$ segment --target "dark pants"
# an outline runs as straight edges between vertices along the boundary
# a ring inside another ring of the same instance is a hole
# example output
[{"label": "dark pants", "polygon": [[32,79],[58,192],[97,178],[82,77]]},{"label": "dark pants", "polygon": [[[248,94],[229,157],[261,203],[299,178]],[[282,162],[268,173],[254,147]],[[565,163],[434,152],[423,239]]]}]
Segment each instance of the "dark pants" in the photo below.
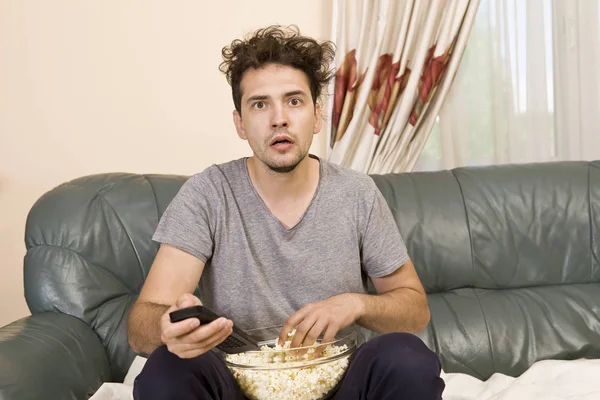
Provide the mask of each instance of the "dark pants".
[{"label": "dark pants", "polygon": [[[400,400],[404,399],[417,400],[439,400],[446,385],[440,377],[441,366],[436,355],[426,347],[422,341],[414,335],[403,333],[391,333],[376,337],[361,346],[353,355],[346,374],[333,398],[337,400]],[[139,400],[175,399],[182,400],[241,400],[245,399],[232,375],[218,355],[210,352],[193,359],[181,359],[162,346],[153,352],[135,381],[134,390],[134,399]]]}]

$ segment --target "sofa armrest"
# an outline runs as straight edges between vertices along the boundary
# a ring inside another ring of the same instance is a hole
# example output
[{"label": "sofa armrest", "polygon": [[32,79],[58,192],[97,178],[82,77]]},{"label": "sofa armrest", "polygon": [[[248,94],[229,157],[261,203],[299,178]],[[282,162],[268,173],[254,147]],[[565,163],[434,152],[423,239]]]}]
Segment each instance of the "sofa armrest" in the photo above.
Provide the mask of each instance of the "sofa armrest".
[{"label": "sofa armrest", "polygon": [[21,399],[87,399],[106,381],[110,380],[111,372],[106,351],[97,335],[88,325],[76,318],[65,314],[47,312],[26,317],[0,328],[0,399],[6,400]]}]

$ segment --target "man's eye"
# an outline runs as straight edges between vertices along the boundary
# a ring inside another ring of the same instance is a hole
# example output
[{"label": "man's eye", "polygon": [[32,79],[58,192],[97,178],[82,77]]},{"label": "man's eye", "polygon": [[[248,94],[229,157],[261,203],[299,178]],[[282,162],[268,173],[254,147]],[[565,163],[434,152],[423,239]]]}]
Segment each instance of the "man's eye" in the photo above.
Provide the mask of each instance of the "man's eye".
[{"label": "man's eye", "polygon": [[301,100],[297,98],[293,98],[290,100],[290,104],[294,106],[300,105],[301,104]]},{"label": "man's eye", "polygon": [[260,101],[255,103],[254,104],[254,108],[259,109],[263,109],[265,106],[264,102]]}]

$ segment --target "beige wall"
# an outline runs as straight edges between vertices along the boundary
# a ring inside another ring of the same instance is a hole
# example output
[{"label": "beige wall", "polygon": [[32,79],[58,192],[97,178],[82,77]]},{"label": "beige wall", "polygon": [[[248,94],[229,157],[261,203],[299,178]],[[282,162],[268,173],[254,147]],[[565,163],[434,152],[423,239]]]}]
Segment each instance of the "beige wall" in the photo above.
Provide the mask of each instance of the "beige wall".
[{"label": "beige wall", "polygon": [[[323,39],[330,36],[331,0],[266,0],[254,1],[232,0],[207,1],[201,0],[126,0],[84,1],[62,0],[44,1],[0,0],[0,255],[0,326],[29,313],[24,300],[22,280],[22,260],[25,253],[23,236],[26,214],[35,200],[46,191],[63,182],[86,174],[120,171],[146,173],[169,173],[192,174],[212,164],[249,154],[247,144],[237,137],[231,121],[232,105],[229,86],[218,69],[221,48],[234,38],[264,25],[274,23],[298,25],[304,33]],[[325,135],[318,135],[313,146],[313,154],[324,155]]]}]

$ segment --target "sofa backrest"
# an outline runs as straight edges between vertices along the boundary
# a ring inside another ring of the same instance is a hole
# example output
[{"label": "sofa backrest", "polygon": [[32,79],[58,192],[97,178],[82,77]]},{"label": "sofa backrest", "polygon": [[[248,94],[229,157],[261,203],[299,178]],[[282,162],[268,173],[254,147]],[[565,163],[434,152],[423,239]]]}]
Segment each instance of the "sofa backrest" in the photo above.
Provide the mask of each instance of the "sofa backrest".
[{"label": "sofa backrest", "polygon": [[51,311],[69,314],[82,320],[95,330],[107,350],[114,380],[122,382],[135,356],[127,342],[127,316],[140,291],[159,246],[150,239],[160,217],[187,177],[180,176],[117,174],[104,174],[79,178],[59,186],[45,194],[34,204],[28,216],[26,227],[26,254],[24,262],[25,299],[32,313]]},{"label": "sofa backrest", "polygon": [[[517,375],[538,359],[600,356],[600,274],[598,236],[600,221],[600,163],[563,163],[459,169],[451,171],[372,176],[389,204],[420,276],[428,292],[432,315],[431,324],[419,335],[440,355],[445,372],[464,372],[480,378],[489,377],[494,371]],[[48,192],[36,202],[29,214],[26,227],[25,296],[32,313],[49,311],[69,314],[84,321],[94,329],[106,347],[115,380],[122,381],[135,355],[127,343],[127,315],[143,284],[158,248],[151,238],[160,217],[187,177],[161,175],[103,174],[75,179]]]},{"label": "sofa backrest", "polygon": [[522,373],[534,362],[545,359],[574,359],[600,356],[600,162],[558,162],[521,165],[461,168],[449,171],[372,176],[388,202],[427,292],[432,316],[429,326],[419,335],[440,355],[445,372],[463,372],[485,380],[495,372],[516,376]]}]

